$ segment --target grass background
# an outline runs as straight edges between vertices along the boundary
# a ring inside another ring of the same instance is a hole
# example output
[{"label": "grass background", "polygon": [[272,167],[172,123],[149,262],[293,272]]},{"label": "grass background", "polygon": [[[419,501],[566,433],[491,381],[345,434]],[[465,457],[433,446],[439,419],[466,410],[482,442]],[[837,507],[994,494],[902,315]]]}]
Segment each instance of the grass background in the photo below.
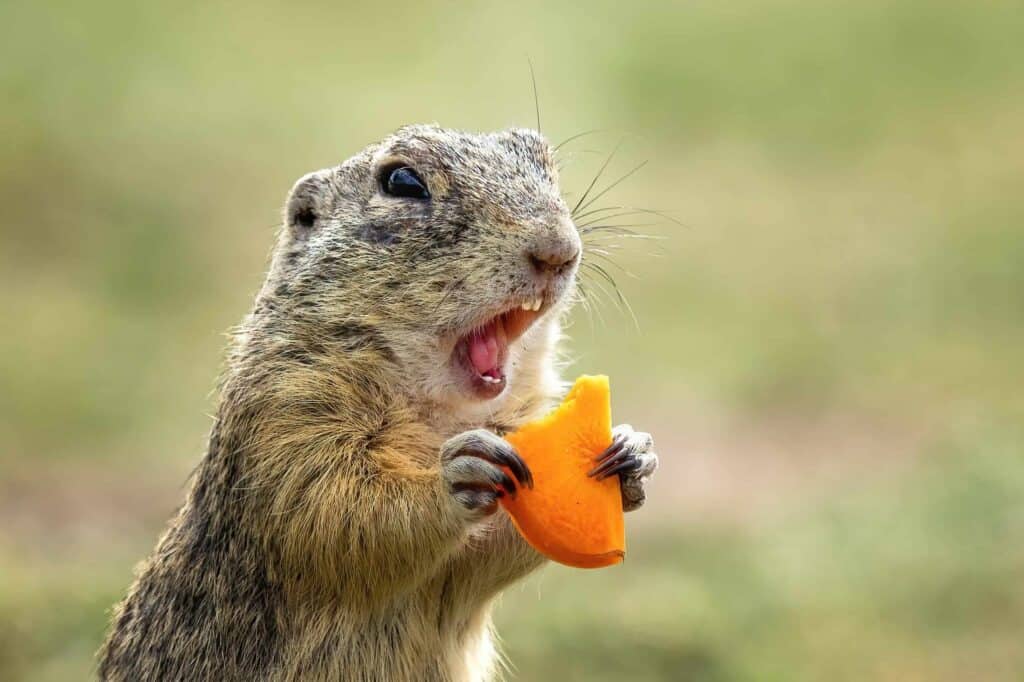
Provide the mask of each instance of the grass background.
[{"label": "grass background", "polygon": [[579,193],[620,137],[625,140],[609,180],[645,158],[650,164],[604,197],[608,202],[668,210],[682,222],[639,227],[663,240],[620,242],[618,279],[639,323],[607,301],[576,315],[571,330],[575,369],[613,376],[616,418],[654,432],[663,463],[646,509],[630,517],[630,555],[624,566],[592,573],[552,567],[505,594],[496,614],[515,680],[920,680],[1019,679],[1024,673],[1024,67],[1024,7],[1018,2],[780,0],[670,3],[409,3],[159,2],[42,3],[13,0],[0,5],[0,313],[0,679],[63,680],[87,678],[108,614],[183,493],[185,477],[202,452],[226,330],[241,318],[259,285],[286,190],[302,173],[338,162],[402,123],[432,121],[476,130],[535,123],[527,56],[536,68],[543,131],[556,141],[591,128],[603,131],[568,144],[564,188]]}]

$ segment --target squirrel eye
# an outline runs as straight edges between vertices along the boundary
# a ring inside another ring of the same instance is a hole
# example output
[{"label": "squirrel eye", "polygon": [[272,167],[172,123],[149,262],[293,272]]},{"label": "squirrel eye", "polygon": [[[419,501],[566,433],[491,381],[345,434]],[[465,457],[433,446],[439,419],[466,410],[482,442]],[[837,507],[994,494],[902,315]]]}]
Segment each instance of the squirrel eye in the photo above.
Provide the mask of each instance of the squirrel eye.
[{"label": "squirrel eye", "polygon": [[383,178],[382,187],[385,193],[393,196],[400,197],[422,199],[429,199],[430,195],[426,185],[413,168],[406,166],[402,166],[386,171]]}]

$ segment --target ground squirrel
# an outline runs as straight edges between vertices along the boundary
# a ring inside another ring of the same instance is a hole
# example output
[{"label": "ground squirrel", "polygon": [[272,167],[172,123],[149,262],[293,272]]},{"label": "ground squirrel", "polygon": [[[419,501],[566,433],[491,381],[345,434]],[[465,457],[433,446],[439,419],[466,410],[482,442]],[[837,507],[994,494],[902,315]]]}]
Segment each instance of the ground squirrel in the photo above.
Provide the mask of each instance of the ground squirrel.
[{"label": "ground squirrel", "polygon": [[[207,452],[194,473],[186,500],[113,615],[111,631],[99,654],[99,677],[108,680],[342,680],[446,681],[491,679],[496,655],[490,634],[490,605],[501,589],[537,568],[545,560],[521,539],[496,501],[532,481],[528,469],[500,435],[544,414],[563,393],[554,355],[562,317],[573,298],[583,244],[559,189],[552,148],[538,132],[520,129],[480,135],[428,126],[408,126],[336,167],[307,174],[292,188],[267,280],[233,341]],[[603,472],[620,475],[626,509],[643,503],[643,482],[657,466],[649,435],[618,426],[616,464]]]}]

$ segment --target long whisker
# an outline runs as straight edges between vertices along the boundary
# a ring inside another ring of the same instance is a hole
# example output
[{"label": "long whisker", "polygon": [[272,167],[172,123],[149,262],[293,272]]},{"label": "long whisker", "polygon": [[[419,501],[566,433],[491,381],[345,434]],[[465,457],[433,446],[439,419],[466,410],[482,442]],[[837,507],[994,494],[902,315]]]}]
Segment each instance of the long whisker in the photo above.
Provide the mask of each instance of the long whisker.
[{"label": "long whisker", "polygon": [[625,308],[629,313],[637,329],[639,330],[639,323],[631,305],[621,292],[614,278],[601,266],[595,263],[583,261],[582,267],[586,267],[595,272],[608,282],[615,294],[618,300]]},{"label": "long whisker", "polygon": [[596,213],[614,210],[623,210],[627,209],[632,212],[656,215],[664,219],[674,223],[682,227],[687,227],[686,225],[667,212],[658,210],[626,206],[611,206],[587,211],[577,215],[573,215],[574,219],[580,219]]},{"label": "long whisker", "polygon": [[591,215],[588,220],[581,220],[577,218],[574,222],[577,226],[581,228],[601,221],[632,217],[633,216],[640,215],[640,213],[635,211],[623,211],[625,212],[614,213],[610,213],[606,215]]},{"label": "long whisker", "polygon": [[591,247],[584,250],[584,258],[592,255],[602,260],[620,271],[627,276],[633,279],[638,279],[638,276],[614,260],[610,252],[602,249]]},{"label": "long whisker", "polygon": [[629,228],[636,227],[649,226],[654,224],[625,224],[621,225],[613,224],[607,225],[590,225],[578,230],[581,235],[586,235],[603,232],[609,232],[618,235],[656,239],[666,239],[666,237],[657,235],[651,235],[644,233],[637,232]]},{"label": "long whisker", "polygon": [[590,183],[586,190],[570,213],[573,217],[588,196],[612,160],[622,144],[622,140],[620,140],[613,149]]},{"label": "long whisker", "polygon": [[[594,277],[590,283],[595,290],[600,294],[600,302],[609,304],[620,312],[625,312],[621,303],[613,294],[609,292],[609,288],[602,282],[602,278],[595,274]],[[602,325],[607,327],[607,323],[601,312],[601,305],[596,305],[595,310],[598,314]]]},{"label": "long whisker", "polygon": [[586,203],[579,207],[581,210],[593,204],[598,199],[619,184],[647,165],[648,161],[645,160],[617,179],[600,192],[589,199]]},{"label": "long whisker", "polygon": [[634,223],[600,223],[595,221],[577,227],[581,233],[585,230],[589,230],[593,228],[600,228],[604,227],[611,228],[619,228],[628,229],[636,227],[647,227],[660,225],[656,222]]},{"label": "long whisker", "polygon": [[604,245],[607,248],[612,248],[619,249],[624,247],[616,242],[609,245],[606,240],[611,239],[634,239],[656,241],[666,241],[667,237],[639,234],[621,234],[613,232],[605,234],[599,234],[595,235],[591,234],[585,235],[584,240],[585,243],[596,243]]},{"label": "long whisker", "polygon": [[578,299],[586,312],[588,317],[592,333],[595,329],[593,311],[593,306],[590,297],[589,291],[582,281],[578,279],[577,284],[577,288],[579,295]]},{"label": "long whisker", "polygon": [[590,209],[579,214],[574,217],[581,218],[593,214],[617,210],[621,210],[626,209],[631,207],[624,206],[618,205],[612,205],[599,208]]},{"label": "long whisker", "polygon": [[[597,237],[591,237],[584,240],[584,254],[595,249],[600,249],[609,253],[622,251],[626,248],[617,241],[609,241],[617,238],[617,235],[601,235]],[[662,258],[668,256],[669,252],[663,246],[657,245],[639,254],[651,258]],[[622,235],[621,238],[629,238],[629,235]],[[630,247],[630,252],[635,251]]]},{"label": "long whisker", "polygon": [[536,124],[536,129],[539,134],[541,131],[541,121],[539,107],[539,100],[534,70],[532,63],[528,56],[528,62],[530,73],[535,104]]},{"label": "long whisker", "polygon": [[603,129],[592,129],[571,136],[560,143],[554,147],[553,146],[553,151],[557,152],[560,148],[572,141],[588,135],[593,134],[600,132],[603,132]]},{"label": "long whisker", "polygon": [[599,294],[603,294],[603,297],[613,302],[605,287],[598,281],[595,280],[587,284],[593,286],[594,299],[592,309],[597,316],[601,325],[606,327],[606,321],[601,310]]},{"label": "long whisker", "polygon": [[[611,286],[614,291],[618,291],[617,285],[613,277],[601,266],[595,263],[588,261],[581,262],[581,267],[584,267],[595,273]],[[620,295],[616,297],[621,303],[621,297]]]},{"label": "long whisker", "polygon": [[594,215],[589,216],[586,220],[580,221],[578,218],[575,222],[578,227],[582,227],[602,221],[607,221],[616,220],[624,218],[628,218],[633,219],[638,216],[647,217],[653,215],[649,212],[633,211],[627,211],[618,213],[610,213],[602,216]]}]

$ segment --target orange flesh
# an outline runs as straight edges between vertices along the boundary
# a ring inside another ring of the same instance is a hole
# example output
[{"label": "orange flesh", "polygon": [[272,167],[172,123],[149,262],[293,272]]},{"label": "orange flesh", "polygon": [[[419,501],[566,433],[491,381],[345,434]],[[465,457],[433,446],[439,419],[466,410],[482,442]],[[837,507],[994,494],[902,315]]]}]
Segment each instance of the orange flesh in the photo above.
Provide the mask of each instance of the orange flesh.
[{"label": "orange flesh", "polygon": [[560,406],[541,419],[528,424],[506,437],[529,467],[534,479],[534,489],[520,487],[516,498],[505,495],[501,501],[522,536],[536,549],[550,558],[566,565],[583,568],[603,567],[622,562],[625,553],[624,522],[618,475],[599,481],[586,475],[596,466],[595,458],[611,444],[610,390],[607,376],[581,376]]}]

